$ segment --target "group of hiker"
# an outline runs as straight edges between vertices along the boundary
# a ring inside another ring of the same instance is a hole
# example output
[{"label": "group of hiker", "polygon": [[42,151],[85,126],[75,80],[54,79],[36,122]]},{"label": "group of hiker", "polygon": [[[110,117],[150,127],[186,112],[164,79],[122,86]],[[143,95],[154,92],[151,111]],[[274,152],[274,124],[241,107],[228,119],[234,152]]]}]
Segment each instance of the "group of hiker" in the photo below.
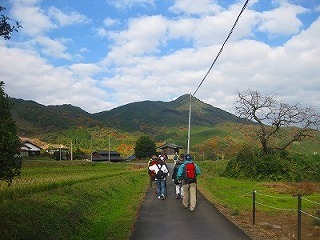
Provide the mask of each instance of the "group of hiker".
[{"label": "group of hiker", "polygon": [[[196,202],[197,180],[197,176],[201,173],[200,169],[197,164],[194,163],[190,154],[182,154],[179,156],[175,152],[174,159],[174,163],[173,172],[171,178],[175,185],[175,195],[176,199],[182,199],[182,203],[185,208],[189,208],[191,212],[194,211],[196,206]],[[160,200],[165,200],[167,196],[167,188],[166,183],[167,179],[170,175],[169,170],[167,163],[168,158],[166,154],[160,154],[162,155],[152,157],[148,164],[148,171],[150,178],[150,184],[156,191],[157,198]]]}]

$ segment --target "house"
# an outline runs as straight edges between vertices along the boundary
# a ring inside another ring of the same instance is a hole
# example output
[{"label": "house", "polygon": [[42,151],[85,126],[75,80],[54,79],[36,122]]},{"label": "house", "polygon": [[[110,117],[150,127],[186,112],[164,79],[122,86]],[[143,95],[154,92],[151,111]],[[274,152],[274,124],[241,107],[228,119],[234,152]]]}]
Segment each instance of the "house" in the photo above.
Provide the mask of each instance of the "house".
[{"label": "house", "polygon": [[[121,154],[115,151],[96,151],[92,153],[92,161],[105,161],[118,162],[126,160],[119,155]],[[110,155],[110,160],[109,158]]]},{"label": "house", "polygon": [[38,156],[40,155],[40,151],[42,148],[36,145],[29,141],[21,141],[20,151],[20,155],[23,156]]},{"label": "house", "polygon": [[54,155],[55,159],[58,160],[70,160],[70,153],[68,148],[62,145],[59,146],[61,147],[50,148],[45,151],[51,155]]},{"label": "house", "polygon": [[176,152],[177,152],[179,156],[180,149],[184,149],[183,148],[182,146],[179,146],[175,144],[169,143],[167,143],[157,148],[161,150],[161,152],[166,152],[166,153],[168,157],[168,159],[173,159],[174,156]]}]

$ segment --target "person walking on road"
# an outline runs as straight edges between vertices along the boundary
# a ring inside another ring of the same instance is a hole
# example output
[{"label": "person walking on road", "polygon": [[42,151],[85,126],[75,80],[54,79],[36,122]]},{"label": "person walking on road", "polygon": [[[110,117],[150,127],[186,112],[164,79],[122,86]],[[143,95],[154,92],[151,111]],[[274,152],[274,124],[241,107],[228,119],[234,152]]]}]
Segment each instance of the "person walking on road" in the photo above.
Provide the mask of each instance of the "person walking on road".
[{"label": "person walking on road", "polygon": [[160,199],[164,200],[166,197],[166,177],[169,176],[169,171],[166,165],[161,159],[157,159],[157,164],[155,164],[149,167],[149,170],[154,171],[155,171],[155,178],[157,189],[157,195],[158,199]]},{"label": "person walking on road", "polygon": [[194,211],[196,206],[196,201],[197,201],[196,197],[197,185],[197,176],[202,173],[201,172],[199,167],[192,160],[192,158],[190,154],[186,154],[184,162],[181,165],[178,170],[178,172],[177,176],[179,181],[183,180],[183,190],[184,194],[183,201],[182,200],[184,208],[188,208],[189,206],[190,211]]},{"label": "person walking on road", "polygon": [[182,182],[178,180],[178,175],[177,177],[179,167],[180,167],[184,159],[184,156],[183,153],[180,157],[180,159],[175,160],[175,163],[173,168],[172,179],[175,185],[175,189],[176,199],[184,198],[183,197],[183,189]]},{"label": "person walking on road", "polygon": [[155,154],[152,158],[152,159],[149,160],[148,165],[148,172],[150,180],[150,186],[155,189],[156,188],[155,183],[155,174],[156,174],[154,170],[150,170],[149,167],[155,165],[157,162],[157,157]]}]

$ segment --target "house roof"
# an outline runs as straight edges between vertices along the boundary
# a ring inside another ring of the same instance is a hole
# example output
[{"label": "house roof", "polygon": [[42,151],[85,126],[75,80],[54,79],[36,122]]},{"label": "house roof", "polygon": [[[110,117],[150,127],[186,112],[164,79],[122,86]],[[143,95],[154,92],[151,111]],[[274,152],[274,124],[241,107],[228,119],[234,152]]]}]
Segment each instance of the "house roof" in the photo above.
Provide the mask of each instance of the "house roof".
[{"label": "house roof", "polygon": [[36,145],[29,141],[22,141],[21,144],[22,145],[21,148],[25,150],[28,149],[30,151],[40,151],[42,148]]},{"label": "house roof", "polygon": [[[108,155],[109,153],[109,151],[101,150],[97,150],[99,151],[95,151],[91,153],[94,154],[96,153],[102,155]],[[110,155],[121,155],[116,151],[110,151]]]},{"label": "house roof", "polygon": [[119,155],[121,154],[116,151],[110,151],[110,160],[109,157],[109,151],[105,151],[101,150],[103,151],[98,151],[92,152],[92,161],[110,161],[108,160],[115,162],[122,161],[126,160],[124,158]]},{"label": "house roof", "polygon": [[[109,161],[109,157],[106,155],[100,156],[102,155],[96,157],[92,157],[92,161]],[[123,161],[126,160],[122,157],[118,156],[114,156],[110,155],[110,161],[114,162],[119,161]]]},{"label": "house roof", "polygon": [[175,144],[169,143],[167,143],[163,145],[158,147],[158,148],[162,149],[165,148],[169,148],[167,147],[172,148],[176,148],[183,149],[183,147]]}]

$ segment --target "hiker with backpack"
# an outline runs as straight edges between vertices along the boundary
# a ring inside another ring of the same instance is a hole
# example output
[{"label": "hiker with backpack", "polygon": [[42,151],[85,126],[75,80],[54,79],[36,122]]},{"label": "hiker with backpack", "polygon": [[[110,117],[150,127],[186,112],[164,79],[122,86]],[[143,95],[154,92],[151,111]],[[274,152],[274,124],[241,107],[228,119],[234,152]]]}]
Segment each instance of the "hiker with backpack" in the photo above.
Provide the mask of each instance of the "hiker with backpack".
[{"label": "hiker with backpack", "polygon": [[177,176],[179,181],[182,181],[183,185],[183,190],[184,194],[183,201],[182,200],[184,208],[188,208],[189,206],[190,211],[194,211],[196,206],[196,202],[197,180],[197,176],[201,173],[200,169],[192,160],[192,158],[190,154],[186,154],[184,162],[181,165],[178,170]]},{"label": "hiker with backpack", "polygon": [[148,164],[148,172],[150,180],[150,187],[155,188],[153,189],[157,188],[155,186],[155,176],[156,174],[154,170],[150,170],[149,167],[155,165],[157,162],[157,156],[154,155],[149,161]]},{"label": "hiker with backpack", "polygon": [[160,199],[164,200],[166,197],[166,177],[169,176],[169,171],[166,165],[162,160],[158,158],[156,164],[149,167],[149,170],[154,171],[155,171],[155,178],[157,189],[157,195],[158,199]]},{"label": "hiker with backpack", "polygon": [[175,189],[176,199],[184,198],[183,197],[183,186],[181,181],[179,181],[177,176],[178,170],[182,163],[184,159],[184,155],[182,153],[180,156],[180,159],[175,160],[175,163],[173,168],[172,179],[175,185]]}]

